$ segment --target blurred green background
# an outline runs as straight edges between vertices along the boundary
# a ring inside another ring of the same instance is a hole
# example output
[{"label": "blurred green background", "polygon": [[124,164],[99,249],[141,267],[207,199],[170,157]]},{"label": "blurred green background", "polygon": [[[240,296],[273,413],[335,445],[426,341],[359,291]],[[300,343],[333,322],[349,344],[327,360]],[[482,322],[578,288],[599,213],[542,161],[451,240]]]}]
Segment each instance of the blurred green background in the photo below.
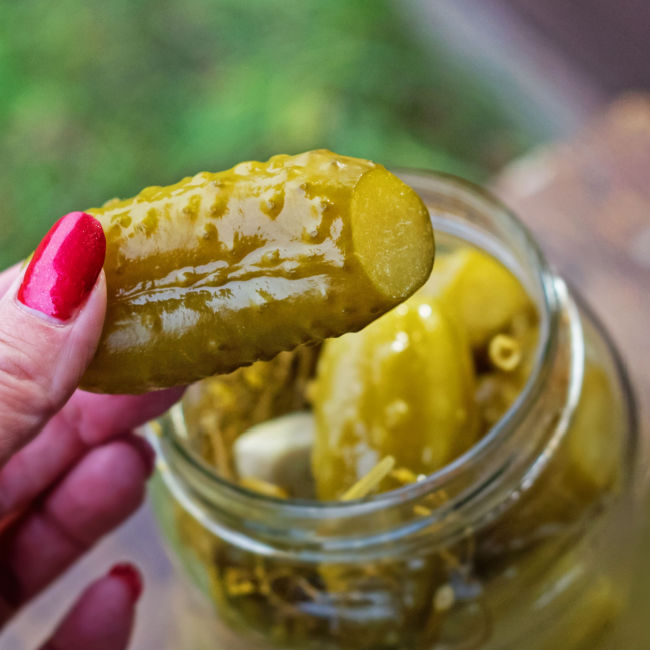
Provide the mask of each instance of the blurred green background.
[{"label": "blurred green background", "polygon": [[326,147],[345,154],[371,158],[388,165],[406,165],[450,171],[480,181],[535,141],[535,132],[515,119],[506,99],[466,63],[455,59],[434,39],[416,33],[398,3],[385,0],[129,0],[25,0],[0,2],[0,268],[25,256],[57,217],[69,211],[95,206],[112,197],[133,195],[144,185],[170,183],[202,169],[217,171],[249,158],[264,159],[275,153]]}]

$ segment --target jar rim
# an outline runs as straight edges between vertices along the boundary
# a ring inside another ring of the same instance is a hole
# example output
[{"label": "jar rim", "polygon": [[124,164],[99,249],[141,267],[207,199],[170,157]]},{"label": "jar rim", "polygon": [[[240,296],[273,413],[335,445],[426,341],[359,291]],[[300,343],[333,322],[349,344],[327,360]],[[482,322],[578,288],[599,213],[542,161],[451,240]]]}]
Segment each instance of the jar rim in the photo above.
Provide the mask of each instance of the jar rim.
[{"label": "jar rim", "polygon": [[[270,515],[275,511],[293,519],[347,518],[363,515],[417,499],[427,494],[441,490],[455,477],[482,463],[490,452],[514,435],[522,419],[543,392],[552,359],[557,347],[560,324],[560,300],[556,277],[530,231],[503,203],[489,192],[468,181],[449,174],[417,169],[392,170],[419,193],[436,190],[465,204],[478,206],[478,210],[489,214],[491,219],[505,232],[517,235],[528,266],[533,273],[537,285],[540,331],[533,367],[524,387],[511,406],[483,437],[457,458],[420,481],[362,499],[346,501],[322,501],[302,499],[283,499],[254,492],[224,478],[180,440],[178,435],[164,435],[165,440],[182,459],[182,463],[189,466],[231,499],[243,506],[263,506]],[[187,436],[181,402],[168,412],[174,428]],[[428,207],[436,230],[452,235],[443,219],[437,222],[430,205]],[[445,509],[456,509],[452,499]]]}]

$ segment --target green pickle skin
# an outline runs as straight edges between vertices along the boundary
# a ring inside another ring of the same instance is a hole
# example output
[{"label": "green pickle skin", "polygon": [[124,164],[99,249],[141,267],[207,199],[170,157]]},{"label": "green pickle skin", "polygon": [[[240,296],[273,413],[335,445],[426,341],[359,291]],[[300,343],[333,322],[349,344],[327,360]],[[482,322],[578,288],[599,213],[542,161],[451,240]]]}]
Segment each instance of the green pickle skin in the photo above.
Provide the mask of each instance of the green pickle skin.
[{"label": "green pickle skin", "polygon": [[445,310],[454,314],[465,329],[472,347],[477,348],[484,346],[492,336],[507,329],[513,318],[519,314],[531,312],[532,306],[530,299],[518,280],[507,268],[490,256],[475,249],[465,248],[440,258],[436,263],[435,271],[420,291],[424,295],[428,295],[437,298]]},{"label": "green pickle skin", "polygon": [[470,351],[462,329],[440,309],[435,301],[421,298],[412,298],[361,331],[326,343],[320,357],[314,392],[316,435],[312,466],[319,497],[326,500],[334,499],[364,475],[384,456],[392,454],[398,466],[407,468],[417,474],[428,474],[445,465],[466,450],[476,441],[478,433],[477,412],[473,405],[474,377]]},{"label": "green pickle skin", "polygon": [[[428,213],[417,194],[378,164],[321,150],[292,156],[278,155],[265,162],[244,162],[222,173],[200,173],[168,187],[148,187],[131,199],[110,201],[101,208],[88,210],[102,223],[107,239],[105,267],[108,295],[105,326],[97,352],[81,383],[84,389],[98,392],[135,393],[182,384],[275,356],[278,352],[360,328],[407,297],[427,279],[433,260],[434,242]],[[383,221],[387,255],[396,248],[390,238],[394,222],[395,240],[409,230],[418,233],[419,253],[411,268],[393,256],[385,269],[373,258],[372,224],[365,222],[355,235],[356,214],[373,214],[381,209],[390,216]],[[393,269],[407,279],[396,294],[389,289]],[[404,202],[408,203],[409,215],[403,217]]]}]

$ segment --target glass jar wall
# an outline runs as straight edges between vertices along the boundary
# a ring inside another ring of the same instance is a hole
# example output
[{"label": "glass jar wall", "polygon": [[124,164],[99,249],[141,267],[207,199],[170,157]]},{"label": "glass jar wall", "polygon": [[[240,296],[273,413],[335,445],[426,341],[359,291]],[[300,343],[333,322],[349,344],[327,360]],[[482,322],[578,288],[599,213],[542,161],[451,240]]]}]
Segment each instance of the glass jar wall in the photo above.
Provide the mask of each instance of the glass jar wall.
[{"label": "glass jar wall", "polygon": [[159,457],[154,499],[161,526],[176,556],[213,604],[217,629],[214,647],[232,650],[277,648],[411,650],[603,648],[625,604],[628,578],[634,569],[636,532],[635,412],[628,381],[612,345],[585,307],[578,304],[562,280],[554,274],[522,225],[489,196],[455,178],[409,171],[401,176],[419,192],[432,214],[439,252],[469,246],[485,250],[513,271],[534,301],[539,315],[539,334],[532,372],[512,406],[477,444],[440,470],[415,483],[358,501],[330,502],[275,498],[252,492],[226,480],[197,453],[183,402],[150,428]]}]

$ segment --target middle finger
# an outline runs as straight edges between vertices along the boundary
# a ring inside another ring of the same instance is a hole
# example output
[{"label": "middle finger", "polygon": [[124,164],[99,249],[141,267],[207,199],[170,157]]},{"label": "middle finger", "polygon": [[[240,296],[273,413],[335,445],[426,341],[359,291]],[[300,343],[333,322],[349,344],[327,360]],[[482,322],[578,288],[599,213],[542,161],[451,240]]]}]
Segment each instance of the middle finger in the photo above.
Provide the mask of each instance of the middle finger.
[{"label": "middle finger", "polygon": [[53,417],[41,433],[13,457],[8,462],[0,471],[0,520],[16,510],[24,507],[68,471],[91,447],[102,444],[147,421],[163,412],[182,396],[182,387],[144,395],[100,395],[77,391],[62,411]]},{"label": "middle finger", "polygon": [[81,460],[61,481],[56,487],[5,531],[0,544],[0,614],[9,612],[23,604],[45,587],[92,546],[100,538],[128,517],[141,503],[145,493],[145,482],[152,469],[152,464],[143,454],[136,439],[131,435],[90,451]]}]

